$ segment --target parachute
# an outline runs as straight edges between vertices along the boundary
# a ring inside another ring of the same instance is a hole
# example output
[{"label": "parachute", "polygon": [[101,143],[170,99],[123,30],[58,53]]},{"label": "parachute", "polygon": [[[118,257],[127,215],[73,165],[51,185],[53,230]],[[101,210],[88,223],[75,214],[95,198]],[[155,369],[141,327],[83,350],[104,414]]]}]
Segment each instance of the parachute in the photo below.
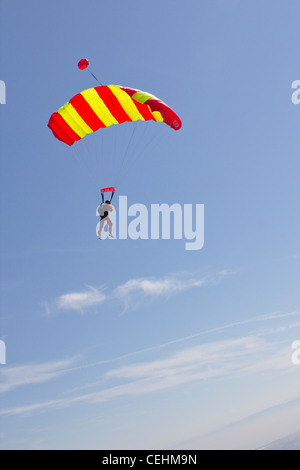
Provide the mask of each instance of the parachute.
[{"label": "parachute", "polygon": [[127,122],[142,121],[148,121],[163,122],[172,128],[177,131],[181,128],[181,121],[178,115],[165,103],[153,95],[143,91],[136,89],[114,85],[105,85],[85,90],[76,95],[56,112],[51,115],[48,125],[56,138],[70,146],[87,135],[99,130],[99,129],[108,127],[114,124],[117,125]]},{"label": "parachute", "polygon": [[[159,134],[159,128],[166,126],[156,126],[156,123],[163,123],[176,131],[180,129],[182,125],[180,118],[170,106],[152,94],[141,90],[117,85],[102,85],[97,78],[89,69],[89,60],[85,58],[80,60],[77,65],[79,70],[87,70],[98,82],[100,86],[84,90],[74,96],[70,100],[51,115],[48,124],[55,138],[61,141],[73,149],[75,156],[85,168],[93,179],[99,174],[103,178],[109,160],[109,174],[114,180],[109,189],[117,187],[126,173],[133,164],[137,156],[144,155],[144,149],[150,145]],[[94,144],[93,152],[87,149]],[[95,137],[91,136],[85,139],[86,135],[95,134]],[[131,162],[126,159],[130,153]],[[136,132],[139,127],[143,128]],[[119,130],[114,131],[106,128]],[[90,168],[93,158],[94,162]],[[101,164],[100,168],[95,168]]]}]

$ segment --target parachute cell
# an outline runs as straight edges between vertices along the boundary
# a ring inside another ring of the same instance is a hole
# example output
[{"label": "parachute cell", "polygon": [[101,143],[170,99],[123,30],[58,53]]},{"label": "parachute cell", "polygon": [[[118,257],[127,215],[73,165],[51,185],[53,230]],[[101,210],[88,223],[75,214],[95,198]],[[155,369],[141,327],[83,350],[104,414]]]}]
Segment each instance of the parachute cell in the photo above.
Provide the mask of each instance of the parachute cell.
[{"label": "parachute cell", "polygon": [[127,122],[138,121],[136,120],[163,122],[175,130],[181,129],[181,121],[178,115],[165,103],[153,95],[140,90],[113,85],[108,85],[87,89],[76,95],[56,112],[51,115],[48,126],[52,131],[55,137],[70,146],[88,134],[96,131],[101,128],[105,128],[114,124],[118,125]]}]

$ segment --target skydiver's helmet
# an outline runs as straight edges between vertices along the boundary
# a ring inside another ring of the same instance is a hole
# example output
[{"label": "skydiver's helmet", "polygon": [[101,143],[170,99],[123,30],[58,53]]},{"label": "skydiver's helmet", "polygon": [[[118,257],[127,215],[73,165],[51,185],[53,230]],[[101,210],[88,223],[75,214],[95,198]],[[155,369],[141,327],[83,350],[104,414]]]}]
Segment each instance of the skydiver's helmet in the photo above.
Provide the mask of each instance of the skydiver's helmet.
[{"label": "skydiver's helmet", "polygon": [[110,204],[110,200],[106,200],[105,203],[106,204]]}]

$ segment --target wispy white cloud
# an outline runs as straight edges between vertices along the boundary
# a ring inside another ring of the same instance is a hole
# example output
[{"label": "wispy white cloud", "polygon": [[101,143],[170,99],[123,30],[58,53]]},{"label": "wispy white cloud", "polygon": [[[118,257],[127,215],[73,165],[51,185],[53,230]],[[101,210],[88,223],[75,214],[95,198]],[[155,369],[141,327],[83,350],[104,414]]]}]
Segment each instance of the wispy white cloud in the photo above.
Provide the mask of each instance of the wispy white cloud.
[{"label": "wispy white cloud", "polygon": [[115,288],[113,292],[113,296],[122,301],[126,309],[140,304],[143,300],[150,301],[148,300],[164,297],[170,297],[195,288],[199,288],[209,284],[218,282],[232,272],[228,270],[223,270],[211,276],[187,273],[176,273],[163,276],[159,278],[152,277],[144,278],[135,278],[129,280]]},{"label": "wispy white cloud", "polygon": [[294,310],[296,311],[286,312],[274,312],[263,315],[256,317],[254,317],[254,320],[259,321],[267,321],[277,319],[286,318],[294,316],[298,316],[300,315],[300,311],[298,310]]},{"label": "wispy white cloud", "polygon": [[83,290],[70,292],[63,294],[56,298],[51,302],[44,302],[43,305],[45,309],[47,314],[52,314],[58,311],[75,311],[82,314],[92,307],[99,305],[105,301],[107,297],[102,289],[90,286],[88,286]]},{"label": "wispy white cloud", "polygon": [[[105,378],[134,379],[156,377],[162,377],[186,374],[187,373],[191,374],[192,371],[200,371],[203,366],[203,371],[205,377],[209,367],[214,367],[214,371],[218,371],[217,376],[221,368],[226,375],[230,369],[235,369],[241,366],[240,359],[263,350],[264,344],[261,339],[253,337],[246,337],[240,339],[224,341],[220,341],[208,343],[186,348],[174,353],[163,359],[135,364],[112,370],[105,374]],[[224,363],[228,364],[224,369]],[[211,376],[211,369],[208,375]],[[229,361],[235,359],[232,363]]]},{"label": "wispy white cloud", "polygon": [[61,310],[76,310],[82,312],[87,308],[102,303],[106,298],[103,292],[98,289],[94,287],[88,287],[85,291],[75,292],[71,292],[60,296],[56,301],[57,308]]},{"label": "wispy white cloud", "polygon": [[123,303],[126,311],[129,307],[133,308],[141,305],[141,304],[146,298],[149,303],[149,300],[164,296],[167,297],[173,296],[195,287],[199,287],[203,285],[203,279],[191,279],[185,280],[172,276],[159,279],[151,278],[132,279],[117,287],[114,292],[114,297],[118,299]]},{"label": "wispy white cloud", "polygon": [[[137,396],[176,387],[191,382],[224,376],[234,373],[245,364],[240,362],[242,358],[260,351],[264,346],[261,340],[250,337],[240,339],[216,342],[187,348],[177,352],[173,352],[163,359],[146,361],[141,363],[134,363],[128,366],[113,369],[103,374],[104,384],[111,380],[118,380],[124,383],[97,391],[76,396],[58,399],[0,410],[0,415],[10,415],[24,413],[45,411],[53,408],[70,406],[80,402],[95,403],[110,401],[122,396]],[[49,364],[41,364],[33,366],[27,366],[16,368],[9,373],[5,391],[27,383],[41,383],[58,377],[68,367],[72,365],[75,359]]]},{"label": "wispy white cloud", "polygon": [[[180,349],[176,348],[158,359],[153,358],[145,361],[136,360],[130,364],[120,367],[114,367],[100,374],[97,367],[97,376],[101,380],[92,384],[99,389],[101,385],[101,390],[69,396],[38,403],[10,408],[0,410],[0,415],[9,415],[25,413],[42,412],[52,409],[73,406],[79,403],[101,403],[114,400],[119,397],[126,396],[139,396],[173,388],[194,382],[229,377],[249,376],[262,373],[296,371],[290,360],[291,351],[285,346],[278,347],[277,343],[267,341],[259,335],[251,334],[240,338],[210,341],[192,346],[182,346],[189,338],[182,338],[157,347],[152,350],[182,342]],[[19,367],[7,372],[6,383],[2,387],[2,391],[7,391],[18,386],[28,383],[40,383],[55,379],[65,372],[76,371],[78,362],[76,357],[65,361]],[[81,366],[80,368],[103,365],[103,362]],[[272,316],[264,316],[269,322]],[[116,382],[119,384],[112,386],[108,385]],[[72,366],[76,359],[76,368]],[[133,353],[137,355],[144,351]],[[124,355],[118,359],[124,359]],[[260,317],[255,321],[260,321]]]},{"label": "wispy white cloud", "polygon": [[42,402],[34,403],[27,405],[22,405],[4,409],[0,410],[0,416],[10,416],[31,413],[43,412],[48,411],[52,408],[58,408],[60,404],[66,408],[67,404],[63,399],[53,399],[55,400],[50,400]]},{"label": "wispy white cloud", "polygon": [[48,314],[60,311],[75,311],[78,313],[85,313],[89,309],[110,300],[116,300],[121,301],[125,309],[140,306],[143,301],[149,302],[150,299],[154,299],[174,296],[191,289],[199,288],[209,284],[220,282],[219,281],[233,272],[225,269],[209,276],[186,273],[179,273],[171,274],[160,277],[134,278],[130,279],[111,290],[89,286],[82,290],[70,292],[63,294],[56,298],[51,302],[44,302],[44,306]]},{"label": "wispy white cloud", "polygon": [[40,363],[33,363],[12,367],[0,368],[0,376],[1,380],[0,387],[0,393],[7,392],[21,386],[33,384],[39,384],[51,381],[65,374],[74,363],[79,360],[77,356],[75,357],[59,361]]},{"label": "wispy white cloud", "polygon": [[167,295],[174,294],[190,289],[194,287],[198,287],[202,286],[204,282],[202,279],[192,278],[187,280],[178,278],[177,276],[167,276],[160,279],[150,278],[131,279],[122,285],[118,286],[116,290],[116,295],[122,298],[127,295],[130,295],[134,293],[142,293],[146,295],[155,296]]}]

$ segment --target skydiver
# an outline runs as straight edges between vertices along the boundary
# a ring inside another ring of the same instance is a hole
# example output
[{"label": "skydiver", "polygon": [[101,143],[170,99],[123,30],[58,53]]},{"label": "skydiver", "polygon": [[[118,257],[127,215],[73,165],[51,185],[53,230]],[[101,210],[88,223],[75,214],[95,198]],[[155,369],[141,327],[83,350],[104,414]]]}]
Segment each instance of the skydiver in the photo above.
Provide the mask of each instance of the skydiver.
[{"label": "skydiver", "polygon": [[111,200],[106,200],[104,203],[104,195],[102,191],[101,190],[102,202],[98,210],[98,212],[100,216],[100,225],[98,233],[98,237],[101,241],[101,235],[105,222],[109,223],[108,224],[109,230],[109,235],[112,239],[113,238],[112,229],[112,223],[108,215],[108,213],[113,211],[113,206],[111,205],[111,201],[114,194],[114,192],[112,192]]}]

